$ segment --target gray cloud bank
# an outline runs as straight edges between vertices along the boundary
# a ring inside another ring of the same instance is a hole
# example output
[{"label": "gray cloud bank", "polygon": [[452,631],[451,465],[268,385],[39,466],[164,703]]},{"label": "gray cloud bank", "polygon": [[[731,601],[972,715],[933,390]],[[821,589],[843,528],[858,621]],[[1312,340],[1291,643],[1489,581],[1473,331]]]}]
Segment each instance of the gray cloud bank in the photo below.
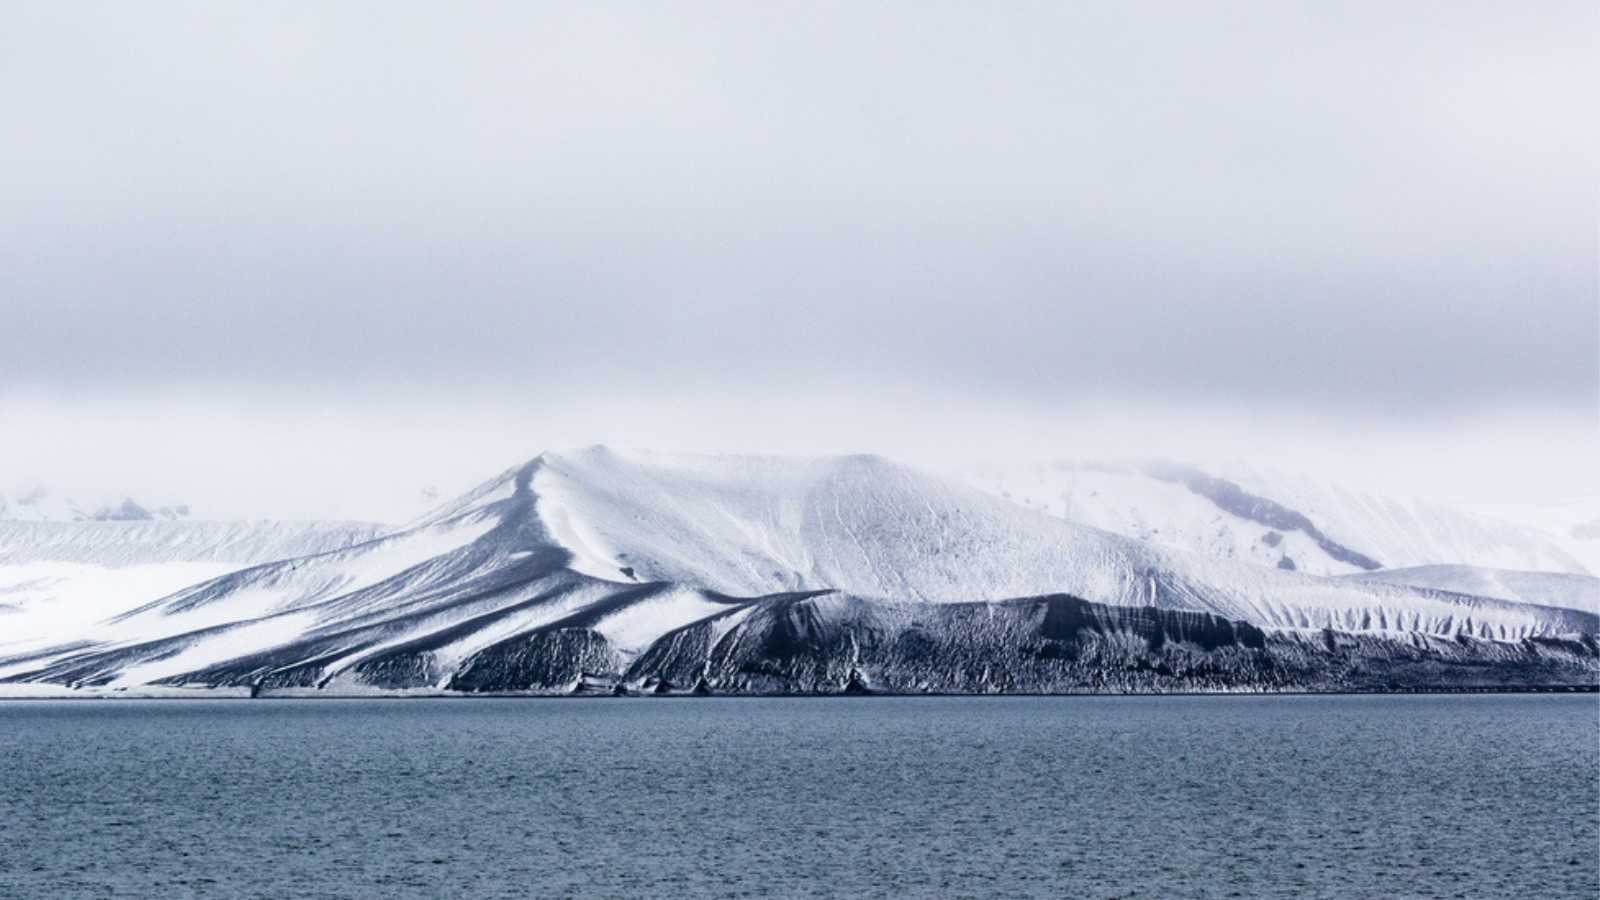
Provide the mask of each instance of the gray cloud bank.
[{"label": "gray cloud bank", "polygon": [[406,373],[520,378],[788,372],[945,379],[1049,396],[1084,386],[1199,391],[1407,412],[1527,395],[1577,408],[1596,402],[1594,10],[1593,4],[1015,4],[996,10],[961,4],[467,4],[387,4],[10,4],[0,36],[0,191],[9,378],[45,380],[294,379]]},{"label": "gray cloud bank", "polygon": [[57,391],[58,418],[127,389],[158,410],[186,391],[340,394],[353,406],[372,385],[458,385],[503,397],[529,417],[558,390],[628,393],[642,406],[724,383],[782,402],[819,381],[868,393],[905,387],[1049,410],[1090,398],[1205,405],[1238,415],[1319,414],[1349,422],[1453,420],[1521,407],[1591,421],[1600,398],[1600,307],[1596,298],[1596,5],[1589,3],[734,4],[19,4],[5,6],[0,43],[0,389]]}]

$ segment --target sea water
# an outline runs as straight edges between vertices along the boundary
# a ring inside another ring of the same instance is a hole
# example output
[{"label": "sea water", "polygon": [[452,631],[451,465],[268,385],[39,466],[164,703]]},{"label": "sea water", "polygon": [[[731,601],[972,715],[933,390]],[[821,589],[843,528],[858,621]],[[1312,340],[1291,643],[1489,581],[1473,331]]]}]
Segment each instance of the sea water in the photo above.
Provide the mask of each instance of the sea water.
[{"label": "sea water", "polygon": [[1594,898],[1600,894],[1600,716],[1596,696],[1511,696],[647,698],[566,699],[38,701],[0,702],[0,897],[438,898],[443,897],[1489,897]]}]

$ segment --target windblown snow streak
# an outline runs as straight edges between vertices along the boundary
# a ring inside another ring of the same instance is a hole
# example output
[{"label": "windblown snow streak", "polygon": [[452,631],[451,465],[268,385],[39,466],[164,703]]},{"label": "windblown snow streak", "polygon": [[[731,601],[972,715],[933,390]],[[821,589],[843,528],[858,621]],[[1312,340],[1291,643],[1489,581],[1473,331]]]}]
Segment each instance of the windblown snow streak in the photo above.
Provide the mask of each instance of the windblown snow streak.
[{"label": "windblown snow streak", "polygon": [[58,640],[0,644],[0,681],[116,689],[155,685],[290,690],[565,691],[569,690],[726,691],[996,691],[1343,688],[1594,683],[1597,669],[1596,612],[1407,585],[1325,578],[1188,554],[1065,521],[874,457],[789,458],[628,453],[597,447],[542,456],[497,477],[408,527],[364,542],[233,571],[122,612]]}]

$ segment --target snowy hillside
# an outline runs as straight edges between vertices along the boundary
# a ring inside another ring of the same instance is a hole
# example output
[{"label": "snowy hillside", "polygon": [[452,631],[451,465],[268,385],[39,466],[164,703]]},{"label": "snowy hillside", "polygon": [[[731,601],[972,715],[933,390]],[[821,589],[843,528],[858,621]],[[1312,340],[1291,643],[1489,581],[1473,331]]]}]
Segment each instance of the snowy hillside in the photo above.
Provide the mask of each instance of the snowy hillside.
[{"label": "snowy hillside", "polygon": [[1476,510],[1486,516],[1522,524],[1550,535],[1561,548],[1580,561],[1591,574],[1600,575],[1600,495],[1592,495],[1561,504],[1494,504],[1481,506]]},{"label": "snowy hillside", "polygon": [[622,578],[624,566],[639,580],[689,584],[735,596],[830,589],[873,598],[935,602],[987,601],[1063,591],[1096,602],[1205,611],[1269,627],[1454,632],[1470,617],[1476,630],[1512,637],[1543,632],[1542,613],[1518,604],[1480,604],[1473,610],[1418,592],[1390,591],[1388,585],[1354,585],[1200,557],[1053,518],[876,457],[860,456],[799,460],[764,457],[711,457],[595,450],[546,457],[533,482],[550,533],[574,556],[573,567],[597,577]]},{"label": "snowy hillside", "polygon": [[79,521],[0,521],[0,645],[80,629],[86,624],[191,585],[246,566],[277,559],[305,556],[367,541],[383,533],[388,527],[365,523],[221,522],[144,520],[83,520]]},{"label": "snowy hillside", "polygon": [[1213,470],[1171,463],[1059,463],[1024,465],[989,464],[965,469],[958,476],[973,486],[1042,512],[1128,536],[1209,556],[1326,575],[1432,564],[1463,564],[1585,574],[1587,568],[1558,541],[1538,529],[1419,500],[1380,498],[1257,467],[1238,465]]},{"label": "snowy hillside", "polygon": [[[509,470],[401,531],[361,543],[230,572],[60,636],[0,645],[0,679],[118,688],[153,684],[248,685],[255,689],[546,689],[596,671],[615,678],[667,677],[637,668],[652,659],[682,675],[690,645],[707,668],[720,641],[757,640],[743,623],[810,596],[835,595],[855,601],[795,607],[854,650],[885,638],[886,622],[916,647],[924,610],[946,629],[911,671],[937,672],[938,685],[997,684],[968,676],[973,665],[1057,690],[1073,679],[1103,678],[1108,667],[1141,665],[1177,686],[1228,682],[1285,686],[1305,677],[1343,684],[1371,661],[1420,654],[1423,668],[1464,656],[1552,679],[1588,673],[1600,618],[1590,612],[1393,584],[1322,578],[1162,547],[1063,520],[872,456],[792,458],[658,454],[594,448],[543,455]],[[775,633],[768,629],[737,665],[760,665]],[[1064,660],[1043,668],[1022,662],[1039,652]],[[1245,624],[1273,638],[1241,638]],[[1066,614],[1090,625],[1058,628]],[[909,666],[904,646],[891,659]],[[1024,598],[1059,597],[1040,606]]]},{"label": "snowy hillside", "polygon": [[1436,565],[1361,573],[1347,578],[1412,586],[1507,600],[1595,612],[1600,612],[1600,578],[1588,575],[1507,570],[1468,566]]}]

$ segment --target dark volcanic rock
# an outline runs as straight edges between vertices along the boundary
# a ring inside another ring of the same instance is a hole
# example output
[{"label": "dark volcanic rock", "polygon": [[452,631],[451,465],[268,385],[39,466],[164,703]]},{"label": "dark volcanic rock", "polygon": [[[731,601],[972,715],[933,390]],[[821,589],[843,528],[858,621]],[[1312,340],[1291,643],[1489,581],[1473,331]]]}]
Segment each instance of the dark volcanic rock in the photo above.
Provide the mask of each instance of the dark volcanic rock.
[{"label": "dark volcanic rock", "polygon": [[848,679],[842,689],[842,693],[853,695],[865,695],[874,693],[867,685],[858,670],[852,668]]},{"label": "dark volcanic rock", "polygon": [[450,689],[470,692],[520,690],[549,690],[570,686],[590,673],[618,673],[621,668],[621,659],[603,636],[588,628],[562,628],[513,637],[489,646],[470,657],[447,685]]},{"label": "dark volcanic rock", "polygon": [[1507,644],[1473,639],[1447,640],[1417,636],[1406,639],[1326,632],[1308,637],[1275,634],[1209,614],[1144,607],[1111,607],[1063,595],[990,603],[928,605],[883,603],[841,595],[767,599],[730,628],[713,618],[669,634],[636,659],[626,675],[629,680],[670,679],[724,691],[769,693],[854,692],[869,685],[875,693],[1262,690],[1342,690],[1596,683],[1600,654],[1592,639]]}]

